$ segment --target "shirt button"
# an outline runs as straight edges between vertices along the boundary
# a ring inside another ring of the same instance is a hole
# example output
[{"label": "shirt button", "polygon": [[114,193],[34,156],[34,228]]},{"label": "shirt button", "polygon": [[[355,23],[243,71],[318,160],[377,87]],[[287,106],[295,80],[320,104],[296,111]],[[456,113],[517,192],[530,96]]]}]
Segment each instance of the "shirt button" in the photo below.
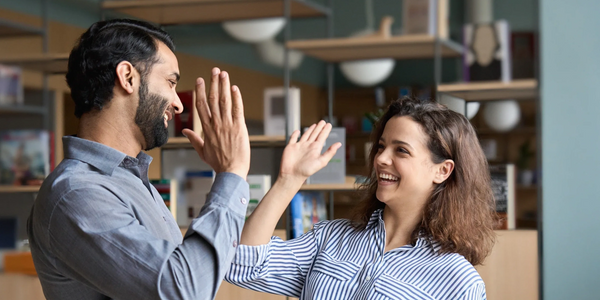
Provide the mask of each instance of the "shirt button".
[{"label": "shirt button", "polygon": [[243,204],[247,204],[247,199],[243,197],[241,199],[241,203]]},{"label": "shirt button", "polygon": [[234,248],[238,246],[238,243],[235,239],[233,242],[233,246]]},{"label": "shirt button", "polygon": [[371,280],[371,276],[367,276],[366,279],[367,281]]}]

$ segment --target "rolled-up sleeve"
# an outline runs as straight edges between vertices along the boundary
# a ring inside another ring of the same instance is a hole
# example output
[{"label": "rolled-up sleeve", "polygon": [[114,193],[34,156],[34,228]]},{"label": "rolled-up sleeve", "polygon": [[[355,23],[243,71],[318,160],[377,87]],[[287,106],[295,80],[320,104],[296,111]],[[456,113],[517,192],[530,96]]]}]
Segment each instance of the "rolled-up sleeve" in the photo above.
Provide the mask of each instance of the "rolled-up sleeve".
[{"label": "rolled-up sleeve", "polygon": [[295,239],[284,241],[277,237],[273,236],[267,245],[254,246],[240,245],[237,250],[235,256],[225,280],[230,283],[247,289],[298,298],[302,292],[310,266],[312,265],[319,248],[319,237],[324,221],[315,225],[314,229]]},{"label": "rolled-up sleeve", "polygon": [[63,274],[80,281],[112,299],[213,299],[231,262],[242,230],[248,196],[248,184],[239,176],[228,173],[219,173],[216,178],[206,203],[199,215],[192,223],[181,245],[155,237],[138,221],[132,208],[109,189],[99,186],[82,189],[72,189],[64,195],[53,210],[48,231],[48,238],[55,259],[54,264]]}]

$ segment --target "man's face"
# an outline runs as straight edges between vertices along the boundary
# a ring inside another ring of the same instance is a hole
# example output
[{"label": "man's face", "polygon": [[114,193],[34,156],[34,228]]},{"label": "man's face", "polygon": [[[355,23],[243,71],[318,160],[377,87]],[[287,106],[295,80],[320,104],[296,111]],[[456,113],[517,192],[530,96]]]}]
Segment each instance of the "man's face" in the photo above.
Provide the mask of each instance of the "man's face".
[{"label": "man's face", "polygon": [[139,102],[135,117],[135,123],[139,128],[145,140],[144,150],[149,150],[164,145],[168,139],[168,121],[172,119],[175,113],[181,113],[183,108],[175,89],[179,76],[179,71],[176,57],[171,50],[162,43],[159,43],[158,52],[157,51],[158,62],[152,65],[150,72],[141,78],[139,90]]}]

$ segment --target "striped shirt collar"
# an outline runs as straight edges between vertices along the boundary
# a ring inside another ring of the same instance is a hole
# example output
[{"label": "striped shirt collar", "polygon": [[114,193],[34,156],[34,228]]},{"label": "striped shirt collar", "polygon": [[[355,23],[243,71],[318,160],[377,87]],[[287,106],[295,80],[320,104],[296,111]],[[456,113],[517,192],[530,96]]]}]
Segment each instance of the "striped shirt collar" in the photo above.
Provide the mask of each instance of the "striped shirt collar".
[{"label": "striped shirt collar", "polygon": [[[391,251],[406,251],[411,250],[416,248],[427,249],[431,249],[435,252],[439,252],[441,245],[430,236],[423,231],[422,230],[414,245],[409,245],[403,246]],[[379,234],[383,237],[385,236],[385,226],[383,218],[383,209],[377,209],[372,214],[366,228],[373,230],[377,230]]]}]

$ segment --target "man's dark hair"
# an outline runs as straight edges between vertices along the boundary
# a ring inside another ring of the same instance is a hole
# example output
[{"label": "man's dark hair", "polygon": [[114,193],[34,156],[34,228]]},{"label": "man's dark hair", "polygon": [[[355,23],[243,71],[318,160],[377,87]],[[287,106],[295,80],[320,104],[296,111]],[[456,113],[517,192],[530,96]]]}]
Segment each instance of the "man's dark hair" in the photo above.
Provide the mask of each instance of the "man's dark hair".
[{"label": "man's dark hair", "polygon": [[66,79],[71,90],[71,94],[75,104],[75,115],[79,118],[83,114],[94,109],[101,110],[106,103],[113,97],[113,90],[117,76],[116,71],[117,65],[123,61],[129,61],[144,78],[150,70],[153,64],[157,62],[156,54],[158,47],[158,40],[174,51],[174,45],[170,36],[164,31],[146,22],[123,19],[96,22],[82,35],[70,54]]}]

